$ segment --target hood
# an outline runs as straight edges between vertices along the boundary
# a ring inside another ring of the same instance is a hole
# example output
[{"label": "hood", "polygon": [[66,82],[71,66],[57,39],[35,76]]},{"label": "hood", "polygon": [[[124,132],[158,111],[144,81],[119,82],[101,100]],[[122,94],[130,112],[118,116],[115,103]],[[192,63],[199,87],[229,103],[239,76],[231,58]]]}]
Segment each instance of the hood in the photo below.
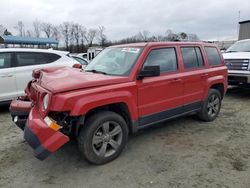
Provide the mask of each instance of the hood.
[{"label": "hood", "polygon": [[231,52],[229,53],[224,53],[222,54],[225,60],[226,59],[250,59],[250,52]]},{"label": "hood", "polygon": [[39,78],[38,83],[44,88],[52,92],[52,93],[56,93],[68,91],[72,90],[89,88],[108,85],[121,83],[128,82],[130,78],[126,77],[112,76],[94,73],[89,72],[85,72],[79,69],[66,67],[62,67],[60,68],[52,68],[37,70],[35,71],[40,75]]}]

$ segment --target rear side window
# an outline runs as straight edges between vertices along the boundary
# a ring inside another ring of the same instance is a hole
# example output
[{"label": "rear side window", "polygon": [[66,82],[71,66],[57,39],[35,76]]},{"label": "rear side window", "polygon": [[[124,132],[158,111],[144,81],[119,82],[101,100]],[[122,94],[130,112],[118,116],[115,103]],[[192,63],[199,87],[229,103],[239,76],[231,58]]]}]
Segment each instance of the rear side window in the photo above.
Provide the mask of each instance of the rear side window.
[{"label": "rear side window", "polygon": [[0,69],[8,68],[11,67],[11,53],[0,53]]},{"label": "rear side window", "polygon": [[208,61],[209,65],[217,65],[221,64],[221,59],[217,49],[213,47],[205,47],[206,55],[207,53]]},{"label": "rear side window", "polygon": [[144,64],[144,66],[148,66],[159,65],[160,67],[160,72],[169,72],[176,71],[177,69],[177,62],[176,53],[174,48],[164,48],[162,49],[153,49],[149,54]]},{"label": "rear side window", "polygon": [[48,53],[26,52],[18,52],[17,54],[16,52],[17,66],[26,66],[37,65],[50,63],[59,59],[60,57],[59,55]]},{"label": "rear side window", "polygon": [[46,55],[48,59],[48,63],[54,62],[55,61],[61,58],[61,56],[56,54],[48,53],[44,53],[45,57]]},{"label": "rear side window", "polygon": [[182,47],[181,49],[183,60],[185,70],[186,69],[198,67],[200,67],[204,66],[204,63],[201,52],[199,47]]}]

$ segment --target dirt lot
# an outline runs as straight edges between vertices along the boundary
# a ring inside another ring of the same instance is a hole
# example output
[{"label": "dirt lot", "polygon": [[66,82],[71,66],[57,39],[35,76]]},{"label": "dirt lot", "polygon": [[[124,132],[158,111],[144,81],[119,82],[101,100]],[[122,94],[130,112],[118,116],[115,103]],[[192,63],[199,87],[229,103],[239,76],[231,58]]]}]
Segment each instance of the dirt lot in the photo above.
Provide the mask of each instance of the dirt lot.
[{"label": "dirt lot", "polygon": [[160,124],[153,128],[147,129],[135,135],[131,136],[128,144],[125,150],[119,158],[108,164],[100,166],[91,165],[82,159],[77,149],[76,143],[72,142],[66,145],[56,153],[46,160],[42,162],[33,157],[31,148],[24,142],[22,132],[11,122],[7,107],[1,106],[0,119],[0,187],[81,187],[100,187],[104,188],[115,187],[136,187],[208,187],[250,188],[250,89],[232,88],[228,92],[223,104],[220,116],[216,121],[209,123],[204,123],[197,120],[193,117],[187,117]]}]

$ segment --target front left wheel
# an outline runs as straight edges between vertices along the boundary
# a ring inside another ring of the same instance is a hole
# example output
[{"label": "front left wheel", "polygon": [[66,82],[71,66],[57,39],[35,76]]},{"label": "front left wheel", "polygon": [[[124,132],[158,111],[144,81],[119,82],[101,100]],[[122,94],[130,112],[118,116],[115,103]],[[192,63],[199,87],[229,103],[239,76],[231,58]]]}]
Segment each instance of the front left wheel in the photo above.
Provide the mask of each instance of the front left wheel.
[{"label": "front left wheel", "polygon": [[128,136],[128,127],[123,117],[116,113],[109,111],[102,111],[104,112],[99,112],[89,117],[84,125],[83,124],[84,128],[80,132],[78,139],[79,150],[88,161],[94,164],[104,164],[108,162],[113,160],[120,155],[126,144]]}]

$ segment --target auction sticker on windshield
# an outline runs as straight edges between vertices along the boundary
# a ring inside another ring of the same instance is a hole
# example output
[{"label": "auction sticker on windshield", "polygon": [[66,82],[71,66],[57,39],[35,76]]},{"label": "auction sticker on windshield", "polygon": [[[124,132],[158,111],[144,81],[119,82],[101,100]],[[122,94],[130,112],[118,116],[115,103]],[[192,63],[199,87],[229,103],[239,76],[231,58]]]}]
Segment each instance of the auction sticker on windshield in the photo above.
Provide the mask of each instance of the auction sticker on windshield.
[{"label": "auction sticker on windshield", "polygon": [[125,52],[138,53],[139,53],[140,49],[138,48],[122,48],[121,52],[122,51]]}]

